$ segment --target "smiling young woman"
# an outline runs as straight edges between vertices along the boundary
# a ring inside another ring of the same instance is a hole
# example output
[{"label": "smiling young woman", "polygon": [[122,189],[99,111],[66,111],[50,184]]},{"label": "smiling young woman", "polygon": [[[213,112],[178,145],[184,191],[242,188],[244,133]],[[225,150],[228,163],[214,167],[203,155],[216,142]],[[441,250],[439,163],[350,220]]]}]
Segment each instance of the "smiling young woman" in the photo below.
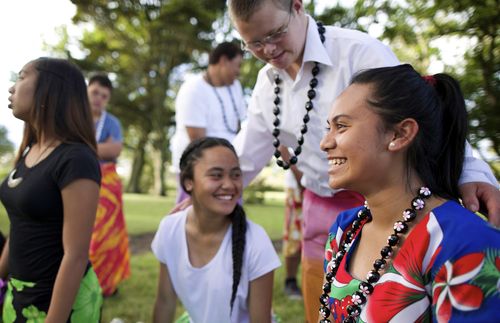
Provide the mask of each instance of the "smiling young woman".
[{"label": "smiling young woman", "polygon": [[178,296],[187,311],[182,322],[232,322],[270,322],[273,280],[273,272],[281,263],[265,231],[259,226],[248,220],[242,207],[238,204],[242,191],[242,180],[239,162],[234,149],[228,141],[221,138],[206,137],[191,142],[183,153],[180,162],[180,178],[182,186],[192,199],[192,207],[165,217],[162,221],[152,243],[153,252],[160,262],[160,275],[158,285],[158,292],[154,312],[154,322],[172,322]]},{"label": "smiling young woman", "polygon": [[464,100],[457,82],[448,75],[440,74],[423,78],[409,65],[364,70],[354,77],[351,84],[334,103],[328,118],[329,128],[320,145],[329,158],[329,182],[332,188],[341,187],[358,191],[366,197],[365,206],[345,211],[338,218],[331,228],[325,251],[323,294],[319,295],[321,304],[320,322],[397,322],[433,321],[484,322],[500,315],[498,295],[495,291],[500,275],[498,260],[500,253],[500,232],[476,215],[460,205],[459,178],[463,167],[467,126],[467,116]]}]

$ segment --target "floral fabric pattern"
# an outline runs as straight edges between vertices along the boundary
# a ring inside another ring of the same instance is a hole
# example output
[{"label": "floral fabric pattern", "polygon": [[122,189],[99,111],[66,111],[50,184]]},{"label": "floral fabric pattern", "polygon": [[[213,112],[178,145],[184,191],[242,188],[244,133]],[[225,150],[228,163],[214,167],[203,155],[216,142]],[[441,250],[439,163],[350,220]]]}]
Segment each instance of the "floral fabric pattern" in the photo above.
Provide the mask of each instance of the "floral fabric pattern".
[{"label": "floral fabric pattern", "polygon": [[[420,221],[407,236],[403,245],[398,248],[396,256],[388,263],[388,267],[376,284],[372,295],[368,296],[368,302],[363,307],[357,322],[476,322],[491,321],[491,317],[500,317],[500,232],[475,215],[454,202],[447,202],[433,210]],[[341,263],[333,282],[329,300],[333,322],[341,322],[347,315],[347,306],[353,303],[352,295],[358,288],[360,281],[353,278],[346,269],[349,259],[357,245],[358,236],[356,236]],[[343,212],[331,229],[325,248],[325,270],[333,257],[356,215],[359,208]],[[473,241],[471,234],[475,237]]]},{"label": "floral fabric pattern", "polygon": [[[45,286],[31,282],[22,281],[11,277],[8,282],[8,287],[4,303],[2,317],[2,322],[7,323],[22,322],[29,323],[44,323],[47,314],[49,302],[46,301],[44,295],[47,290],[50,296],[52,289]],[[72,309],[69,322],[76,323],[96,323],[100,321],[102,301],[103,302],[101,291],[97,277],[92,268],[89,268],[82,280],[74,303]]]}]

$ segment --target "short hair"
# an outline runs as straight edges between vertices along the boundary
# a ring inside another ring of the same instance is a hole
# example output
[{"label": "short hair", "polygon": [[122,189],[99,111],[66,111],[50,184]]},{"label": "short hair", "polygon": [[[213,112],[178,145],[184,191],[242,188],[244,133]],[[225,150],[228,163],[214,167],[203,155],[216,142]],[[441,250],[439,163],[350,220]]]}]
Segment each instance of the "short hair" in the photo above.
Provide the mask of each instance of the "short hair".
[{"label": "short hair", "polygon": [[243,56],[243,52],[240,45],[232,42],[224,42],[219,44],[210,52],[209,57],[209,63],[210,65],[214,65],[218,63],[221,57],[224,56],[231,60],[238,55]]},{"label": "short hair", "polygon": [[105,74],[96,74],[92,76],[91,76],[89,80],[89,86],[94,83],[96,82],[100,85],[107,88],[111,91],[113,90],[112,82],[110,81],[109,77]]},{"label": "short hair", "polygon": [[291,8],[292,0],[228,0],[229,13],[232,19],[240,19],[244,21],[248,21],[253,14],[263,5],[265,1],[271,1],[276,7],[287,11]]}]

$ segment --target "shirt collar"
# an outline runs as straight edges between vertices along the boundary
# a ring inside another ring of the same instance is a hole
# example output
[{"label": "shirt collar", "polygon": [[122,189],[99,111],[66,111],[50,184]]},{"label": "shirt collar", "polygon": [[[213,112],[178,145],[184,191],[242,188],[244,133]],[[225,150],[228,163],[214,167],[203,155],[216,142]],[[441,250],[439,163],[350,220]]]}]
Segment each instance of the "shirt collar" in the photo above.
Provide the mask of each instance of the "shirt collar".
[{"label": "shirt collar", "polygon": [[317,62],[329,66],[333,65],[328,54],[324,44],[321,42],[320,35],[317,28],[316,22],[311,16],[307,15],[308,20],[308,24],[303,58],[303,62],[302,66],[305,62]]}]

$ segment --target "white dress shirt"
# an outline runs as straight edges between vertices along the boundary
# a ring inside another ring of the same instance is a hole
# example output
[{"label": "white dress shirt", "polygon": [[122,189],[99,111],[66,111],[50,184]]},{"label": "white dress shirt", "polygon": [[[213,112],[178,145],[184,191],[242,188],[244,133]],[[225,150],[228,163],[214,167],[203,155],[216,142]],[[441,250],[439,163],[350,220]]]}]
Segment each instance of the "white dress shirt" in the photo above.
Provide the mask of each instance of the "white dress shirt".
[{"label": "white dress shirt", "polygon": [[[260,70],[248,109],[247,121],[233,143],[238,153],[244,174],[244,184],[248,184],[270,160],[274,151],[272,131],[275,117],[273,113],[275,94],[274,74],[278,73],[282,81],[280,85],[280,133],[279,137],[281,144],[294,148],[298,146],[297,141],[306,111],[307,93],[312,76],[311,71],[315,61],[320,63],[320,71],[317,77],[319,82],[316,88],[316,96],[313,100],[314,107],[309,114],[308,132],[304,136],[305,141],[302,147],[302,152],[298,157],[297,167],[303,172],[301,183],[304,187],[321,196],[331,196],[337,192],[328,186],[328,164],[326,154],[320,148],[320,142],[326,132],[328,114],[334,100],[348,85],[353,75],[361,70],[378,67],[399,65],[400,62],[388,47],[379,41],[362,32],[330,26],[326,26],[325,41],[322,45],[315,20],[308,16],[308,25],[302,65],[294,81],[287,73],[268,64]],[[490,169],[486,163],[471,156],[469,149],[464,166],[464,172],[468,181],[483,181],[498,185]]]}]

